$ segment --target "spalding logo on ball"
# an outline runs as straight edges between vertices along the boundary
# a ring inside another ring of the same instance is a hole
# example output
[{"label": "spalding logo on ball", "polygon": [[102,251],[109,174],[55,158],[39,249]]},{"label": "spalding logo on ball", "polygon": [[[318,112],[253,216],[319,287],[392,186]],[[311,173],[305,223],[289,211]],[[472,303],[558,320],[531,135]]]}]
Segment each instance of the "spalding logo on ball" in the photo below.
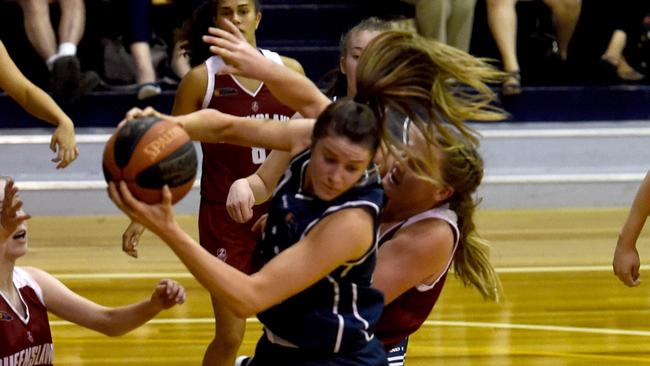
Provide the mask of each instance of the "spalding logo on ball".
[{"label": "spalding logo on ball", "polygon": [[172,194],[172,203],[176,203],[185,196],[192,186],[197,172],[197,155],[191,139],[182,127],[175,123],[155,117],[146,117],[125,122],[110,138],[106,143],[103,155],[103,170],[106,181],[120,182],[125,181],[131,193],[140,200],[147,203],[159,203],[162,199],[162,188],[165,184],[169,186]]}]

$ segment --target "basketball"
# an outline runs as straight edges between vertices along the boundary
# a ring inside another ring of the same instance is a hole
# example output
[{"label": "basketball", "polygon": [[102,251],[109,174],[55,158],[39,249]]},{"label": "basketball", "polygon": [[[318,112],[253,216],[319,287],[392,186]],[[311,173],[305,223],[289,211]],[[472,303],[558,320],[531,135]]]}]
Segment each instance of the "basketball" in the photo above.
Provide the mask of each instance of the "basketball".
[{"label": "basketball", "polygon": [[182,127],[175,123],[155,117],[146,117],[127,122],[120,126],[109,139],[104,148],[102,165],[104,176],[107,182],[114,182],[125,181],[131,193],[138,199],[149,204],[162,202],[162,186],[168,185],[172,194],[172,203],[176,203],[186,195],[193,185],[197,170],[197,155],[191,139]]}]

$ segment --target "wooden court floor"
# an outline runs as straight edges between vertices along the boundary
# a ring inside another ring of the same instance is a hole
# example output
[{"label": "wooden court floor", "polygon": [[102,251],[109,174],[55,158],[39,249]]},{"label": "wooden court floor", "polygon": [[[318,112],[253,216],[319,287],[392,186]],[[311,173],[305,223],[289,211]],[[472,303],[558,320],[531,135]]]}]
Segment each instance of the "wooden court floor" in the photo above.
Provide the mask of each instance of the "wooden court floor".
[{"label": "wooden court floor", "polygon": [[[563,209],[559,210],[510,210],[481,212],[478,221],[482,235],[493,242],[493,260],[498,268],[504,285],[505,296],[499,304],[485,303],[473,289],[466,289],[451,277],[428,322],[411,338],[406,365],[631,365],[650,364],[650,295],[644,281],[639,288],[630,289],[620,284],[611,271],[611,258],[617,234],[627,211],[616,209]],[[150,235],[144,236],[139,259],[133,259],[120,252],[120,236],[128,221],[120,216],[100,217],[35,217],[30,222],[30,253],[18,263],[37,266],[53,273],[75,291],[101,304],[117,305],[139,300],[148,296],[159,278],[166,276],[176,279],[187,287],[188,303],[163,313],[144,327],[118,338],[109,338],[52,317],[56,365],[199,365],[204,348],[211,338],[214,327],[208,294],[197,284],[167,248]],[[251,353],[262,329],[255,319],[249,319],[246,337],[240,353]],[[650,230],[646,230],[639,243],[642,260],[650,256]],[[196,237],[195,216],[183,216],[178,219]]]}]

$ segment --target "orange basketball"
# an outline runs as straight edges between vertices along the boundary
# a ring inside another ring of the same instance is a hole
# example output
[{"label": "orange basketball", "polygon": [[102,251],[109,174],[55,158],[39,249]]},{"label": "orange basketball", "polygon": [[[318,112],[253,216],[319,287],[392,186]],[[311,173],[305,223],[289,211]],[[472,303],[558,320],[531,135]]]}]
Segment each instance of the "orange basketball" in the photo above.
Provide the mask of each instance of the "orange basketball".
[{"label": "orange basketball", "polygon": [[107,142],[104,149],[102,166],[106,182],[114,182],[125,181],[131,193],[141,201],[152,204],[162,202],[162,186],[168,185],[172,194],[172,202],[176,203],[186,195],[193,185],[197,170],[197,155],[191,139],[182,127],[175,123],[154,117],[146,117],[127,122],[117,129]]}]

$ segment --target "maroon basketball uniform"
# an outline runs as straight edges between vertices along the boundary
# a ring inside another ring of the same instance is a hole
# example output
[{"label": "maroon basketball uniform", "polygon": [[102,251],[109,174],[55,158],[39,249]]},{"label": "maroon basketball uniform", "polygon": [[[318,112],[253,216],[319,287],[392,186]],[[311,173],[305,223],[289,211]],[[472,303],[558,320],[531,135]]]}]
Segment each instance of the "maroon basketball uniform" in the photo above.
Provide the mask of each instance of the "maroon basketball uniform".
[{"label": "maroon basketball uniform", "polygon": [[21,268],[14,268],[13,275],[13,283],[20,296],[21,306],[23,307],[25,316],[21,315],[23,311],[12,306],[2,293],[0,296],[0,365],[20,365],[24,366],[41,365],[53,365],[53,347],[47,311],[43,301],[41,289],[31,276]]},{"label": "maroon basketball uniform", "polygon": [[389,240],[401,229],[427,218],[436,218],[446,221],[451,227],[454,233],[455,241],[453,249],[443,272],[431,283],[417,285],[401,295],[385,307],[376,330],[376,334],[383,343],[387,351],[404,340],[408,336],[414,332],[422,325],[429,315],[439,296],[442,289],[455,252],[458,244],[459,232],[457,225],[457,215],[447,208],[435,208],[416,215],[404,221],[393,226],[380,235],[380,245]]},{"label": "maroon basketball uniform", "polygon": [[[263,162],[270,151],[263,148],[253,148],[237,146],[224,143],[202,143],[203,158],[201,184],[201,204],[199,212],[199,232],[201,245],[213,254],[232,266],[246,273],[252,273],[251,259],[258,237],[251,232],[251,227],[266,210],[266,205],[255,206],[253,218],[247,223],[240,224],[233,221],[228,215],[225,204],[231,184],[237,179],[252,175]],[[256,91],[252,92],[246,89],[232,75],[217,75],[217,71],[223,66],[223,60],[216,55],[206,61],[208,73],[208,84],[202,108],[212,108],[228,114],[261,119],[288,120],[296,113],[292,110],[275,99],[265,84],[261,83]],[[280,65],[282,61],[278,54],[262,49],[264,55]]]}]

